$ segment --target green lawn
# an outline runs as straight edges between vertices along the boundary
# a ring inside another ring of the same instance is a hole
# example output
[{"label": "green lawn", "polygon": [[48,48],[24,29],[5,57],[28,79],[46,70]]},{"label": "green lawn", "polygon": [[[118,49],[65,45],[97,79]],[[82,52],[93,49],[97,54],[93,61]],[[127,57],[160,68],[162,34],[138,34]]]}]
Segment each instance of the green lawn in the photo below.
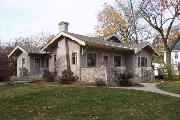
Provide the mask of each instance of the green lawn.
[{"label": "green lawn", "polygon": [[22,120],[30,120],[34,119],[39,120],[92,120],[96,119],[101,120],[160,120],[180,120],[180,99],[178,98],[147,92],[129,90],[104,88],[88,88],[78,87],[74,88],[62,87],[56,87],[32,85],[17,85],[19,86],[4,87],[0,87],[0,120],[15,120],[13,119]]},{"label": "green lawn", "polygon": [[178,94],[180,94],[180,82],[164,82],[166,83],[161,83],[157,85],[158,88],[163,90],[166,91]]}]

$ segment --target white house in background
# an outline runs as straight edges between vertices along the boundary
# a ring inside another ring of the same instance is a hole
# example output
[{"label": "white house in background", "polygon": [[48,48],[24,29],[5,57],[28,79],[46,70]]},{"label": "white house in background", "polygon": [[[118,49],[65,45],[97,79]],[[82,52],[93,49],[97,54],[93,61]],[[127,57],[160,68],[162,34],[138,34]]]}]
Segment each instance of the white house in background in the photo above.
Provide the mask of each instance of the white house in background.
[{"label": "white house in background", "polygon": [[[173,49],[171,53],[171,63],[173,64],[175,72],[178,72],[178,63],[180,66],[180,41],[178,41]],[[166,52],[164,52],[164,60],[166,64]]]}]

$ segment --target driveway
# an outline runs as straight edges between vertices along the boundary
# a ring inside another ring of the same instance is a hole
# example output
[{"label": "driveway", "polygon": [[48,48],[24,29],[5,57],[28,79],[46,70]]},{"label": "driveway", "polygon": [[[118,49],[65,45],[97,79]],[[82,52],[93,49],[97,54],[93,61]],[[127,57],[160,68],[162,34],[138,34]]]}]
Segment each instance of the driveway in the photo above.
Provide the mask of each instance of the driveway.
[{"label": "driveway", "polygon": [[144,85],[144,87],[117,87],[119,88],[128,89],[139,90],[153,92],[162,94],[171,96],[180,98],[180,95],[168,92],[161,90],[156,87],[157,83],[140,83]]}]

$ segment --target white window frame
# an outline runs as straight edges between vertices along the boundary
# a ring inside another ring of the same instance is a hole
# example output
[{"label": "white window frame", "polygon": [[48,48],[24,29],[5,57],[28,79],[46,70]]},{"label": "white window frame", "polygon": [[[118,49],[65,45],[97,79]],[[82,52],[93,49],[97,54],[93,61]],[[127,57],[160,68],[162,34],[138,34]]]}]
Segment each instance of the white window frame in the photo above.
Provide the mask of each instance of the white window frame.
[{"label": "white window frame", "polygon": [[102,63],[104,63],[104,56],[108,56],[108,63],[109,61],[109,54],[105,53],[103,53],[102,56]]},{"label": "white window frame", "polygon": [[34,67],[37,68],[36,65],[35,60],[38,58],[40,59],[40,69],[41,67],[41,58],[40,57],[35,57],[34,60]]},{"label": "white window frame", "polygon": [[[121,58],[121,65],[119,66],[118,67],[122,67],[122,55],[113,55],[113,66],[115,69],[114,58],[116,56],[120,56]],[[117,67],[116,67],[116,68],[117,68]]]},{"label": "white window frame", "polygon": [[[98,65],[97,56],[98,58],[97,54],[98,56],[97,52],[86,52],[86,67],[90,67],[89,68],[93,67],[97,67]],[[94,66],[88,66],[87,57],[88,53],[95,53],[96,55],[96,65]]]},{"label": "white window frame", "polygon": [[[175,59],[177,60],[179,58],[178,51],[175,51]],[[176,57],[177,54],[177,59]]]},{"label": "white window frame", "polygon": [[[144,56],[139,56],[137,58],[137,67],[139,68],[143,68],[148,67],[148,60],[149,62],[148,57]],[[147,60],[147,66],[143,66],[141,65],[141,61],[142,59],[141,58],[146,58]],[[138,66],[138,58],[140,57],[140,66]]]},{"label": "white window frame", "polygon": [[[72,51],[71,56],[71,65],[77,65],[78,53],[77,51]],[[73,61],[72,56],[73,58],[72,54],[75,53],[76,53],[75,62],[75,64],[73,64],[73,62],[72,59]]]}]

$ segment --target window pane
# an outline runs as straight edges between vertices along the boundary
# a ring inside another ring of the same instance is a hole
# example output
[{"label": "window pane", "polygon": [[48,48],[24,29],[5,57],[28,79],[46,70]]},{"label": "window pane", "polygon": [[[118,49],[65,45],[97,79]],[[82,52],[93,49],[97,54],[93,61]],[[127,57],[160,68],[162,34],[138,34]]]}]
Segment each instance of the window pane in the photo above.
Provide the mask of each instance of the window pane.
[{"label": "window pane", "polygon": [[147,58],[144,58],[145,62],[143,63],[145,63],[145,67],[147,67]]},{"label": "window pane", "polygon": [[22,58],[22,67],[25,67],[25,58]]},{"label": "window pane", "polygon": [[121,56],[114,56],[114,67],[120,67],[121,65]]},{"label": "window pane", "polygon": [[77,64],[77,53],[72,53],[72,64]]},{"label": "window pane", "polygon": [[175,52],[175,59],[178,59],[178,52]]},{"label": "window pane", "polygon": [[96,66],[96,53],[87,53],[87,66],[92,67]]},{"label": "window pane", "polygon": [[49,68],[49,59],[47,57],[46,62],[46,67]]},{"label": "window pane", "polygon": [[138,57],[138,67],[141,67],[141,57]]},{"label": "window pane", "polygon": [[56,55],[54,55],[54,66],[56,63]]},{"label": "window pane", "polygon": [[36,68],[40,68],[40,58],[35,58],[35,66]]},{"label": "window pane", "polygon": [[145,62],[144,64],[145,60],[144,57],[141,57],[141,67],[144,67],[145,66]]}]

